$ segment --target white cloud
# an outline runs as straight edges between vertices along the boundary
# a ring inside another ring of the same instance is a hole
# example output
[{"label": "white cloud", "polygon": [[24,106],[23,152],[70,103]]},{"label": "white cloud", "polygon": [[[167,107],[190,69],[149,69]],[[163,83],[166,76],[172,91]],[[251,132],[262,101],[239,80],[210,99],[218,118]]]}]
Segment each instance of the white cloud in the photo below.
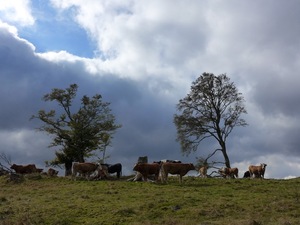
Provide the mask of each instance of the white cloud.
[{"label": "white cloud", "polygon": [[30,5],[30,0],[10,0],[8,1],[0,1],[0,19],[22,26],[30,26],[34,24],[35,20],[33,16],[32,15]]},{"label": "white cloud", "polygon": [[51,62],[68,62],[73,63],[77,62],[82,61],[85,59],[80,57],[73,55],[65,51],[60,51],[58,52],[52,52],[40,53],[36,53],[36,55],[47,60]]},{"label": "white cloud", "polygon": [[[0,32],[2,32],[7,37],[9,36],[7,35],[12,35],[13,38],[20,41],[20,43],[25,43],[26,48],[30,48],[33,52],[35,49],[35,48],[33,44],[28,41],[24,39],[19,37],[18,33],[18,29],[14,26],[8,24],[4,22],[0,21]],[[2,38],[2,43],[0,44],[4,45],[2,46],[9,45],[8,41],[10,41],[9,38]],[[14,47],[13,45],[12,47]]]},{"label": "white cloud", "polygon": [[[68,10],[75,8],[75,16],[77,21],[90,35],[98,44],[99,56],[103,60],[99,67],[113,73],[117,74],[121,77],[128,77],[139,80],[156,79],[163,79],[176,84],[180,84],[196,74],[183,71],[188,68],[188,61],[193,59],[199,52],[203,46],[203,40],[201,40],[201,34],[204,38],[205,26],[197,25],[197,18],[201,21],[201,14],[196,5],[186,8],[179,1],[174,4],[170,1],[163,2],[159,1],[153,1],[149,2],[145,1],[115,1],[66,1],[51,1],[55,6],[61,9]],[[180,17],[176,14],[180,11]],[[191,44],[196,46],[190,48]]]},{"label": "white cloud", "polygon": [[[10,157],[13,163],[27,162],[28,163],[32,162],[36,160],[36,158],[42,158],[47,161],[50,157],[54,157],[54,151],[48,150],[47,152],[47,147],[49,144],[49,140],[46,136],[41,133],[36,132],[35,130],[23,129],[19,129],[17,130],[8,131],[2,130],[0,132],[0,140],[2,144],[1,148],[1,152]],[[41,163],[41,161],[38,162]]]}]

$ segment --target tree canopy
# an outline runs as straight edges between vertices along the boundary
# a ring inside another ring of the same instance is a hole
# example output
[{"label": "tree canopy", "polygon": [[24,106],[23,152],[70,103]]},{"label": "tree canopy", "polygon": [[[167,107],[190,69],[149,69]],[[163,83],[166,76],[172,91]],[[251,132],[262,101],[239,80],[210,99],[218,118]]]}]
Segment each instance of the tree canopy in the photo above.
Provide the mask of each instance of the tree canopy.
[{"label": "tree canopy", "polygon": [[241,118],[241,115],[247,113],[244,104],[244,99],[241,93],[239,93],[234,83],[230,81],[229,77],[225,74],[221,74],[217,76],[211,73],[204,73],[192,83],[191,89],[185,98],[179,100],[177,107],[179,114],[174,114],[174,122],[177,128],[177,141],[180,141],[182,152],[189,155],[192,151],[197,151],[199,145],[204,139],[211,138],[215,138],[220,146],[220,149],[213,150],[212,155],[219,151],[223,153],[225,165],[230,168],[230,160],[227,153],[226,145],[226,141],[229,135],[236,126],[246,126],[247,124],[245,120]]},{"label": "tree canopy", "polygon": [[121,125],[115,124],[115,117],[112,113],[109,107],[110,103],[102,101],[102,96],[99,94],[89,97],[85,95],[81,98],[80,105],[77,112],[73,104],[77,94],[78,86],[77,84],[71,84],[68,88],[64,89],[55,88],[49,93],[44,95],[43,100],[46,101],[53,101],[58,102],[59,110],[51,110],[47,112],[44,110],[40,110],[37,115],[33,115],[32,118],[36,118],[41,120],[43,124],[38,130],[47,133],[53,137],[49,147],[54,147],[58,146],[61,148],[55,151],[56,158],[49,163],[55,165],[64,164],[66,169],[66,175],[70,174],[73,161],[84,162],[86,158],[90,157],[95,150],[106,150],[102,148],[106,145],[108,140]]}]

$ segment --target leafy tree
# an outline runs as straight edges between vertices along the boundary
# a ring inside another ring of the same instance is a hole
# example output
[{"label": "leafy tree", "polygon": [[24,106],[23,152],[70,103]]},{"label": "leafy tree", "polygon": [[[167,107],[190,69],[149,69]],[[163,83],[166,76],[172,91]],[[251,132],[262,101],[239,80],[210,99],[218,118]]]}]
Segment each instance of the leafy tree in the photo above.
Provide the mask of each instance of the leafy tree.
[{"label": "leafy tree", "polygon": [[180,114],[174,114],[174,122],[177,128],[177,141],[180,141],[182,152],[189,155],[192,151],[196,151],[199,145],[203,140],[211,137],[217,140],[221,148],[213,151],[209,157],[210,157],[218,151],[222,152],[226,166],[230,168],[230,161],[226,147],[226,141],[235,126],[246,126],[247,124],[244,119],[240,118],[241,114],[247,113],[243,103],[244,103],[244,99],[235,86],[225,74],[221,74],[217,76],[211,73],[204,73],[193,82],[190,91],[185,98],[181,99],[177,105],[177,108]]},{"label": "leafy tree", "polygon": [[44,110],[40,110],[37,115],[33,115],[32,118],[36,118],[41,120],[44,124],[37,129],[47,133],[53,137],[50,147],[60,146],[61,148],[55,152],[56,158],[48,163],[51,165],[57,165],[64,164],[66,170],[65,175],[70,175],[72,171],[72,164],[74,161],[83,162],[92,155],[92,152],[98,149],[103,150],[103,144],[108,141],[103,137],[110,136],[122,125],[115,125],[115,118],[109,107],[110,103],[102,101],[102,95],[97,94],[92,97],[83,96],[81,100],[79,110],[75,113],[73,113],[74,108],[73,103],[77,93],[78,85],[76,84],[71,84],[67,89],[52,89],[51,93],[44,95],[43,100],[46,101],[56,101],[61,109],[57,112],[56,110],[51,110],[47,112]]}]

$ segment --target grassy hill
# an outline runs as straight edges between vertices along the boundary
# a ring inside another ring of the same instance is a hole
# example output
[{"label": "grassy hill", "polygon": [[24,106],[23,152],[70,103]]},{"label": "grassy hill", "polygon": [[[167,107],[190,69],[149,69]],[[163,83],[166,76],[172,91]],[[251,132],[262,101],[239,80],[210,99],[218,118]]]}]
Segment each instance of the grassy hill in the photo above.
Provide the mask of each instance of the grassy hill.
[{"label": "grassy hill", "polygon": [[300,225],[300,179],[282,180],[238,179],[203,179],[195,177],[184,177],[184,183],[180,185],[176,177],[171,177],[168,184],[145,182],[129,182],[124,178],[120,180],[94,181],[76,181],[61,177],[54,178],[42,177],[30,177],[19,183],[7,182],[3,175],[0,179],[0,225],[26,225],[39,224],[63,225],[76,224],[81,225],[85,224],[96,225],[124,224],[145,225],[155,224],[176,225],[190,225],[194,224],[205,225],[252,225],[256,224],[267,225]]}]

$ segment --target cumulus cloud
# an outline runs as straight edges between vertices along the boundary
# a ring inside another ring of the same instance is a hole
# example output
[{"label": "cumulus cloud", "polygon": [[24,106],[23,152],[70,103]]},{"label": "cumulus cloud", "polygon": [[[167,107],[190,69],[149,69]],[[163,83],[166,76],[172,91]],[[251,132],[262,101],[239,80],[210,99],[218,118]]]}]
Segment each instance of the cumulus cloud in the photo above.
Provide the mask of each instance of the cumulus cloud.
[{"label": "cumulus cloud", "polygon": [[0,19],[23,26],[30,26],[34,24],[35,20],[31,13],[30,1],[28,0],[13,0],[9,1],[1,1],[0,4],[0,10],[1,14],[0,15]]}]

